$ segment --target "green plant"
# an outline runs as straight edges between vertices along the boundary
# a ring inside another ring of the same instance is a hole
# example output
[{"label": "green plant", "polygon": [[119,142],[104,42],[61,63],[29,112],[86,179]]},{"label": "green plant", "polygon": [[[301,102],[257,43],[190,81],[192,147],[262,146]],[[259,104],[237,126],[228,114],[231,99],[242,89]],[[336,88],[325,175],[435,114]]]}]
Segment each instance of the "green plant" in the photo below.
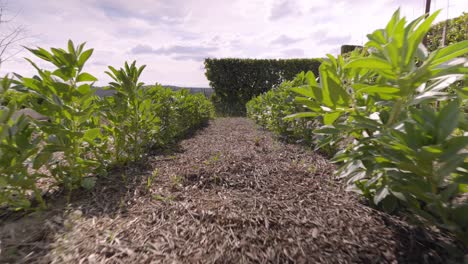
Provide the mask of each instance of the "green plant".
[{"label": "green plant", "polygon": [[[368,35],[369,40],[361,53],[355,52],[346,60],[339,56],[335,58],[331,56],[321,64],[318,83],[312,73],[308,73],[308,84],[291,89],[300,95],[295,100],[310,110],[294,114],[287,118],[320,117],[324,125],[314,133],[326,135],[321,147],[348,137],[354,139],[332,159],[341,164],[338,174],[348,179],[349,187],[361,193],[375,205],[391,211],[402,205],[426,222],[451,231],[466,244],[468,235],[467,223],[468,205],[461,195],[467,192],[468,163],[466,150],[468,139],[465,135],[467,126],[465,115],[460,113],[460,106],[466,102],[467,88],[460,88],[453,94],[447,92],[448,86],[467,75],[467,59],[459,58],[468,52],[468,41],[463,41],[428,53],[421,42],[439,11],[426,18],[423,16],[409,23],[396,11],[387,26]],[[455,128],[464,133],[455,133]]]},{"label": "green plant", "polygon": [[8,204],[15,208],[26,208],[30,207],[30,203],[28,195],[28,191],[32,191],[36,199],[39,203],[41,207],[45,208],[45,203],[41,196],[41,192],[36,184],[36,179],[39,174],[27,172],[31,164],[30,160],[39,152],[38,141],[33,135],[35,128],[28,118],[23,115],[14,118],[13,116],[17,109],[17,104],[15,100],[8,100],[8,103],[3,104],[6,95],[9,90],[11,83],[11,79],[6,75],[0,82],[0,113],[0,205]]},{"label": "green plant", "polygon": [[[213,116],[213,106],[210,101],[201,95],[193,95],[185,91],[174,92],[159,86],[145,87],[138,80],[144,67],[136,67],[134,63],[118,70],[111,67],[108,73],[115,81],[110,84],[116,95],[100,99],[95,94],[92,85],[96,78],[82,70],[93,50],[84,50],[84,44],[76,46],[69,40],[67,50],[54,48],[49,51],[41,48],[29,49],[37,57],[54,65],[55,69],[51,71],[39,68],[32,60],[28,60],[39,74],[31,78],[24,77],[17,74],[14,81],[5,76],[0,83],[0,205],[19,210],[30,207],[32,195],[43,209],[46,205],[41,192],[57,185],[68,190],[68,201],[70,201],[72,190],[81,187],[87,189],[93,188],[99,176],[106,175],[109,165],[134,161],[141,159],[149,148],[168,144],[207,122]],[[27,112],[35,111],[47,118],[39,120],[22,115],[16,110],[20,107],[26,107]],[[54,178],[52,185],[46,184],[37,185],[42,178]],[[157,174],[153,174],[146,180],[149,187]],[[124,182],[128,182],[125,169],[121,176]]]},{"label": "green plant", "polygon": [[307,81],[306,74],[303,72],[297,75],[292,81],[285,81],[278,87],[270,90],[258,96],[253,98],[246,104],[247,112],[247,116],[254,120],[258,124],[272,131],[277,135],[285,139],[296,140],[304,140],[309,144],[313,142],[312,131],[316,124],[315,119],[290,119],[286,120],[283,118],[296,112],[303,111],[304,107],[295,103],[294,100],[294,94],[291,90],[292,87],[304,85]]},{"label": "green plant", "polygon": [[172,175],[170,176],[171,184],[173,188],[178,187],[182,184],[183,180],[184,179],[180,176],[176,175]]},{"label": "green plant", "polygon": [[156,169],[147,177],[147,182],[146,189],[149,190],[151,188],[153,180],[159,175],[159,171],[160,170]]},{"label": "green plant", "polygon": [[105,106],[104,117],[110,124],[105,126],[107,131],[112,135],[114,141],[113,144],[114,150],[113,155],[115,160],[119,163],[125,163],[128,161],[135,161],[140,159],[145,150],[145,147],[151,146],[155,137],[159,130],[159,118],[151,110],[152,98],[146,96],[146,91],[142,83],[138,81],[141,74],[146,66],[137,67],[135,61],[130,65],[126,62],[124,67],[118,70],[109,65],[109,71],[105,72],[115,81],[109,84],[109,88],[115,92],[114,97],[109,97],[104,100]]},{"label": "green plant", "polygon": [[[38,74],[32,78],[23,77],[18,75],[16,90],[29,94],[29,99],[24,102],[26,106],[48,118],[46,121],[32,120],[40,131],[38,136],[45,144],[34,158],[33,168],[36,170],[45,165],[57,183],[62,184],[70,191],[82,185],[83,178],[95,172],[101,165],[96,158],[101,154],[97,151],[101,136],[100,125],[100,119],[93,89],[90,83],[97,80],[94,76],[83,71],[83,67],[94,50],[84,50],[84,43],[75,47],[73,43],[69,41],[67,50],[54,48],[50,52],[41,48],[27,49],[37,57],[54,65],[56,69],[52,71],[41,69],[32,61],[27,59],[36,70]],[[58,161],[57,156],[62,157]]]}]

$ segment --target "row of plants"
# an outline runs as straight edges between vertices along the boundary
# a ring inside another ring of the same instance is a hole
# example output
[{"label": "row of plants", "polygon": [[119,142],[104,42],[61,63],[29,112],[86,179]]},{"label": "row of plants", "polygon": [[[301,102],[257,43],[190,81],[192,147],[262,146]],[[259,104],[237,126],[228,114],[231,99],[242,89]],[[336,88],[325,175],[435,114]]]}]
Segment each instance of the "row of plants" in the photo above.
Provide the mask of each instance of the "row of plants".
[{"label": "row of plants", "polygon": [[[83,71],[86,62],[92,54],[92,49],[84,50],[84,44],[76,46],[69,40],[67,50],[54,48],[49,51],[41,48],[28,49],[33,55],[55,66],[53,70],[42,69],[31,60],[27,59],[38,72],[34,77],[25,77],[15,74],[14,78],[4,77],[1,82],[0,93],[0,205],[15,209],[30,208],[32,195],[41,207],[47,207],[42,195],[44,189],[58,186],[67,190],[70,198],[72,190],[82,187],[88,189],[93,187],[97,177],[105,174],[111,166],[122,165],[142,159],[149,149],[169,144],[189,131],[202,125],[212,117],[214,109],[211,103],[201,94],[192,95],[184,89],[176,92],[158,85],[144,88],[139,78],[145,66],[137,67],[135,61],[131,64],[125,63],[124,67],[119,69],[109,66],[107,73],[113,80],[106,89],[111,89],[115,95],[101,98],[95,95],[93,84],[97,79],[89,73]],[[18,112],[19,107],[41,114],[45,118],[35,119]],[[39,187],[38,182],[45,181],[50,183]]]},{"label": "row of plants", "polygon": [[[415,220],[450,231],[468,246],[468,124],[464,110],[468,99],[468,88],[458,82],[468,75],[468,61],[464,57],[468,52],[468,41],[463,41],[428,52],[422,41],[439,11],[427,17],[423,16],[409,23],[397,10],[385,28],[379,29],[368,35],[368,40],[363,49],[352,52],[347,58],[328,56],[320,65],[318,79],[313,72],[302,73],[295,79],[306,79],[298,85],[284,84],[292,87],[286,92],[276,92],[290,108],[276,117],[284,122],[296,120],[307,120],[317,123],[312,135],[318,139],[317,148],[341,145],[341,149],[331,159],[339,165],[336,174],[347,181],[348,189],[358,192],[374,206],[392,212],[399,210],[408,211]],[[278,121],[268,121],[268,113],[272,107],[270,103],[265,103],[266,94],[248,103],[249,115],[267,127],[273,123],[273,129],[278,129]],[[294,101],[299,107],[291,106],[291,92],[296,94]]]},{"label": "row of plants", "polygon": [[[291,81],[285,81],[280,85],[268,91],[253,98],[246,104],[247,116],[252,119],[261,126],[273,132],[278,138],[289,142],[300,143],[307,146],[313,146],[320,143],[323,137],[313,132],[320,124],[320,120],[316,118],[302,119],[304,118],[284,119],[288,116],[298,112],[302,112],[308,110],[303,105],[299,104],[295,101],[296,94],[291,88],[308,84],[307,79],[311,77],[311,72],[306,73],[301,72]],[[336,146],[323,146],[319,151],[328,156],[332,156],[336,149]]]}]

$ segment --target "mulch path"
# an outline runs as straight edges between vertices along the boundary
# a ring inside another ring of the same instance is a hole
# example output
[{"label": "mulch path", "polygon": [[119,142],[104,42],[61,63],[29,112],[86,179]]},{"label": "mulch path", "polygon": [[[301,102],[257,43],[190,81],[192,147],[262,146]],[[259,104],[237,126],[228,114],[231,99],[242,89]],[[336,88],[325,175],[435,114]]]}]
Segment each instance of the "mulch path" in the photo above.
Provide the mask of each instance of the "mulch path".
[{"label": "mulch path", "polygon": [[446,234],[413,226],[397,217],[374,210],[360,202],[359,198],[343,189],[343,183],[333,178],[333,166],[323,157],[300,146],[277,142],[271,134],[256,127],[250,120],[243,118],[218,118],[190,138],[183,140],[174,150],[150,156],[144,164],[113,170],[109,176],[98,181],[96,188],[91,192],[76,192],[70,205],[65,205],[62,198],[50,199],[51,210],[24,215],[12,214],[0,218],[0,262],[11,263],[251,263],[446,263],[448,258],[457,258],[447,247],[452,246],[466,252]]}]

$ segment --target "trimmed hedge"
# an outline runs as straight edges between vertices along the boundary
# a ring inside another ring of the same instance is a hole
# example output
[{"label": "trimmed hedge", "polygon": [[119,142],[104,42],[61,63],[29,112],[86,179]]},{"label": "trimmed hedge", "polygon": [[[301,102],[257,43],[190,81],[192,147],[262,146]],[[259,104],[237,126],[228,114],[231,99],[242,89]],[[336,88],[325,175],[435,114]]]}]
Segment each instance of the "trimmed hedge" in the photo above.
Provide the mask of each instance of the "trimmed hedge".
[{"label": "trimmed hedge", "polygon": [[284,81],[291,80],[299,73],[303,71],[311,71],[317,74],[321,61],[318,59],[248,59],[227,58],[223,59],[206,59],[204,63],[206,71],[205,74],[215,92],[212,99],[218,113],[226,115],[246,115],[245,105],[250,99],[275,87],[277,87]]},{"label": "trimmed hedge", "polygon": [[447,22],[446,37],[445,45],[447,46],[461,41],[468,40],[468,13],[464,12],[461,16],[451,19],[443,21],[432,26],[430,30],[427,34],[427,47],[429,51],[433,51],[441,46],[442,37],[443,33],[443,28]]},{"label": "trimmed hedge", "polygon": [[340,53],[341,55],[354,51],[356,49],[363,49],[363,46],[357,45],[342,45],[341,48]]}]

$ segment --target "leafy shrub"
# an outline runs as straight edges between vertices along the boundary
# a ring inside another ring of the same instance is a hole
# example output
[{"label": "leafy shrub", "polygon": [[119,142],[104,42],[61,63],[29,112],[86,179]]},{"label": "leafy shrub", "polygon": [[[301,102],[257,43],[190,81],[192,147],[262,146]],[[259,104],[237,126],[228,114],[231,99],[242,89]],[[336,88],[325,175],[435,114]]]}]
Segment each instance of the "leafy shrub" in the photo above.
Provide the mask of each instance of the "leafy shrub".
[{"label": "leafy shrub", "polygon": [[164,88],[160,85],[157,85],[147,88],[147,95],[153,99],[152,107],[152,111],[159,117],[160,121],[159,125],[160,127],[157,145],[165,145],[173,142],[191,130],[205,124],[214,114],[214,108],[210,101],[201,93],[192,94],[186,89],[174,91],[169,88]]},{"label": "leafy shrub", "polygon": [[312,131],[317,120],[313,119],[308,120],[304,119],[295,119],[285,120],[284,117],[300,111],[305,110],[302,106],[294,102],[295,95],[290,88],[303,85],[307,82],[307,75],[303,72],[298,74],[294,80],[284,82],[278,87],[270,90],[258,96],[253,98],[246,104],[247,112],[247,116],[254,120],[258,124],[264,127],[278,135],[284,139],[299,140],[304,141],[308,144],[312,143]]},{"label": "leafy shrub", "polygon": [[[184,90],[176,92],[158,87],[144,88],[138,79],[145,66],[137,67],[135,62],[118,70],[112,67],[108,73],[114,80],[110,85],[116,96],[99,99],[91,85],[97,79],[90,74],[83,71],[84,64],[92,53],[92,49],[84,51],[84,44],[76,46],[70,40],[67,50],[52,48],[50,52],[40,48],[29,50],[39,58],[53,64],[57,68],[52,71],[41,69],[32,61],[28,60],[39,74],[31,78],[16,75],[12,88],[17,92],[11,93],[9,88],[12,82],[8,77],[3,78],[0,87],[0,206],[6,205],[18,209],[30,207],[29,199],[32,193],[42,207],[46,206],[36,182],[40,179],[52,177],[57,185],[65,187],[69,191],[68,200],[71,196],[71,191],[79,187],[92,188],[97,177],[113,164],[120,164],[141,159],[148,148],[165,145],[187,132],[200,126],[213,116],[213,105],[202,95],[193,95]],[[19,114],[17,105],[25,106],[48,118],[42,120],[33,119]]]},{"label": "leafy shrub", "polygon": [[5,75],[0,84],[0,114],[0,203],[6,203],[15,208],[30,207],[30,202],[28,198],[28,192],[32,191],[43,208],[45,205],[40,192],[36,184],[36,179],[38,175],[34,173],[28,173],[29,166],[27,165],[27,161],[34,157],[39,152],[38,140],[33,138],[32,134],[35,130],[29,119],[23,115],[15,119],[13,116],[18,106],[14,100],[8,100],[8,104],[4,100],[12,81]]},{"label": "leafy shrub", "polygon": [[[41,48],[28,50],[39,58],[52,64],[57,68],[53,71],[40,69],[35,63],[27,59],[39,74],[31,78],[19,76],[20,91],[28,93],[31,98],[24,103],[27,107],[48,118],[48,120],[34,120],[35,125],[39,128],[40,138],[45,144],[35,158],[33,168],[38,169],[44,165],[56,181],[64,185],[70,190],[74,189],[82,185],[84,177],[91,175],[100,165],[93,156],[88,154],[94,145],[95,137],[100,136],[100,120],[94,92],[89,83],[97,80],[93,75],[82,71],[85,63],[93,53],[92,49],[84,50],[84,43],[76,47],[69,41],[67,50],[51,48],[51,53]],[[61,162],[57,161],[56,154],[61,154]]]},{"label": "leafy shrub", "polygon": [[114,140],[113,144],[114,148],[114,159],[119,163],[123,163],[127,161],[134,161],[139,160],[144,152],[144,147],[153,144],[152,140],[157,135],[159,128],[159,118],[151,111],[152,99],[146,95],[147,89],[143,88],[143,83],[138,82],[139,77],[146,66],[136,67],[135,60],[131,65],[125,64],[124,68],[118,70],[109,65],[109,71],[105,72],[115,81],[110,83],[110,88],[116,93],[111,97],[106,97],[104,101],[106,111],[103,112],[104,116],[109,123],[106,127]]},{"label": "leafy shrub", "polygon": [[304,71],[312,71],[316,73],[321,60],[315,59],[290,59],[286,60],[266,59],[231,59],[205,59],[206,76],[215,92],[213,99],[217,111],[222,114],[235,115],[245,115],[246,112],[245,105],[251,98],[278,86],[285,80],[292,80],[297,73]]},{"label": "leafy shrub", "polygon": [[338,174],[347,179],[350,188],[362,194],[377,206],[392,211],[401,205],[414,212],[418,219],[451,231],[464,242],[468,244],[468,201],[462,197],[468,190],[468,171],[467,154],[468,138],[466,134],[467,123],[466,116],[460,113],[460,106],[466,103],[467,88],[459,88],[455,94],[446,93],[449,86],[468,73],[467,60],[458,57],[468,53],[468,40],[428,53],[421,42],[438,12],[426,18],[421,17],[407,25],[397,10],[387,26],[368,35],[369,40],[364,47],[371,53],[365,56],[366,52],[352,54],[348,60],[331,56],[321,64],[319,71],[319,83],[312,77],[306,86],[291,88],[300,95],[295,100],[310,110],[290,116],[288,118],[307,117],[321,117],[324,125],[314,133],[327,135],[325,142],[338,141],[347,136],[355,140],[332,159],[341,164]]}]

